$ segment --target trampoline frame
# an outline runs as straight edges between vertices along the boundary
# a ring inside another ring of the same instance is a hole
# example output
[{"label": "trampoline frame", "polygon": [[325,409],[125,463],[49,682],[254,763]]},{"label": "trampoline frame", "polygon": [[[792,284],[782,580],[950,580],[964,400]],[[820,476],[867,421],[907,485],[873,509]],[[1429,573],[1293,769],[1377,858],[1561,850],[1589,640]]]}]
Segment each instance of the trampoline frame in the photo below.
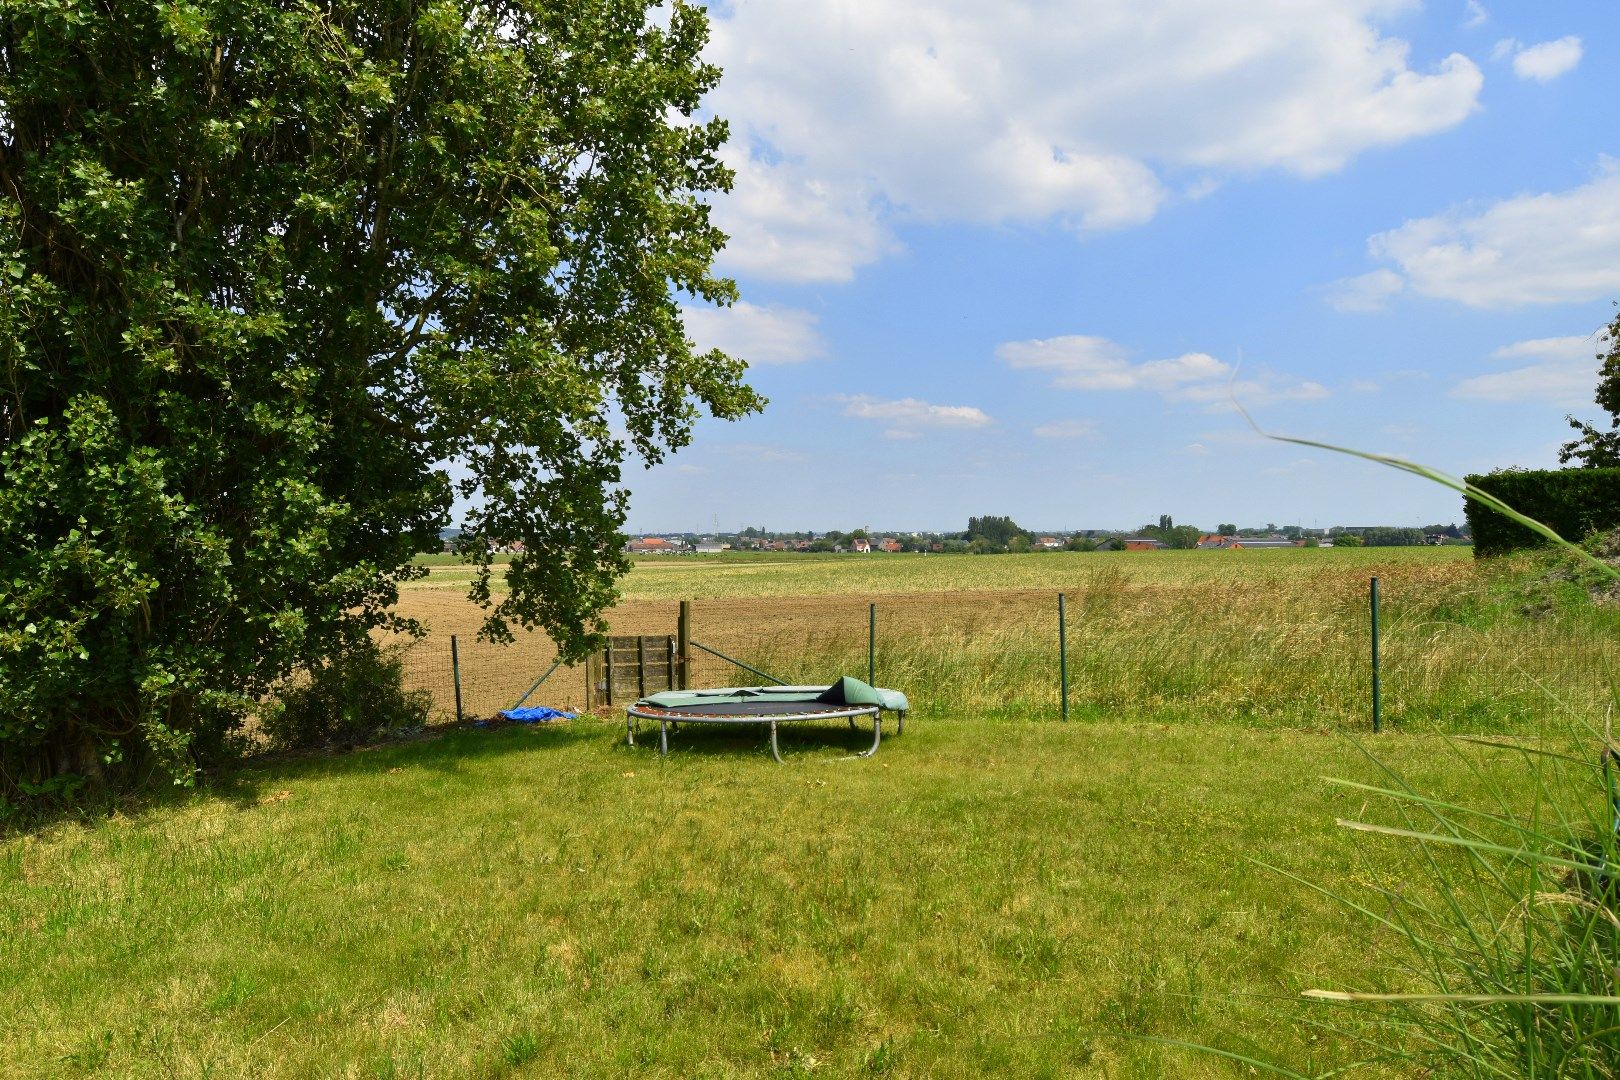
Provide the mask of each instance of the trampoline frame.
[{"label": "trampoline frame", "polygon": [[869,716],[873,721],[874,739],[870,749],[854,753],[853,758],[868,758],[875,754],[881,742],[881,711],[878,705],[851,705],[828,709],[793,712],[785,706],[806,702],[784,702],[783,712],[761,713],[703,713],[700,706],[665,708],[637,703],[626,708],[627,744],[634,748],[638,720],[645,719],[659,723],[660,756],[668,756],[668,731],[683,723],[733,725],[768,725],[771,753],[778,763],[784,763],[779,749],[778,723],[847,718],[853,730],[859,717]]}]

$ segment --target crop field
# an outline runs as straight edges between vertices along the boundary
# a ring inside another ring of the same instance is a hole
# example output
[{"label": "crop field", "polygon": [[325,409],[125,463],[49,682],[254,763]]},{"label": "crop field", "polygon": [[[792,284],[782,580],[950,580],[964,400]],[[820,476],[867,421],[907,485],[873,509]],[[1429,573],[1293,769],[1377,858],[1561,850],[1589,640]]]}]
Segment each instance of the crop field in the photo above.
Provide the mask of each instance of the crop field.
[{"label": "crop field", "polygon": [[[867,671],[869,604],[875,603],[877,681],[906,690],[923,717],[1051,718],[1060,711],[1056,593],[1066,594],[1070,712],[1077,718],[1355,730],[1367,726],[1371,705],[1369,578],[1380,577],[1384,714],[1392,723],[1457,732],[1533,733],[1544,715],[1593,718],[1611,705],[1620,663],[1620,621],[1615,612],[1515,592],[1513,563],[1477,566],[1467,548],[1387,548],[1237,552],[1065,553],[995,556],[775,556],[655,557],[638,560],[609,619],[615,633],[673,634],[678,599],[694,600],[694,639],[786,681],[814,682]],[[544,635],[522,635],[512,647],[477,642],[481,614],[462,594],[465,570],[446,566],[403,595],[399,610],[422,620],[431,633],[411,650],[413,678],[444,708],[453,708],[447,636],[458,635],[464,712],[483,717],[511,704],[549,667],[555,652]],[[531,700],[566,707],[583,700],[583,673],[563,668]],[[701,653],[694,660],[695,685],[758,682],[758,677]]]}]

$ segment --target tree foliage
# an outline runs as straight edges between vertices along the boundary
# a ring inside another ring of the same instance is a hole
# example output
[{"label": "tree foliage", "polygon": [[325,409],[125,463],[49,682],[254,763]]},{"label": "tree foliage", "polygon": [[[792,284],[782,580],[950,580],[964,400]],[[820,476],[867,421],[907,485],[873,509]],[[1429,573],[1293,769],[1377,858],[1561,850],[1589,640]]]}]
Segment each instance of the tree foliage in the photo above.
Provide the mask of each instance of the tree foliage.
[{"label": "tree foliage", "polygon": [[967,535],[970,545],[975,541],[983,541],[982,547],[991,551],[1005,550],[1015,537],[1020,537],[1027,541],[1031,539],[1031,534],[1016,524],[1010,517],[1000,516],[977,516],[969,518]]},{"label": "tree foliage", "polygon": [[108,0],[6,0],[0,20],[0,478],[0,784],[99,769],[101,762],[158,763],[184,779],[201,753],[287,674],[343,652],[383,626],[414,551],[431,548],[458,495],[470,534],[524,545],[498,595],[484,544],[472,596],[487,607],[486,635],[500,640],[516,625],[548,630],[569,657],[589,649],[624,563],[621,470],[633,454],[651,463],[686,442],[699,411],[734,418],[763,404],[742,382],[744,363],[687,342],[677,297],[729,303],[735,288],[709,269],[722,242],[702,199],[731,182],[717,155],[725,124],[693,117],[719,73],[699,58],[708,31],[702,10],[682,4],[651,13],[647,0]]},{"label": "tree foliage", "polygon": [[1579,437],[1563,445],[1558,458],[1562,464],[1576,461],[1585,468],[1611,468],[1620,466],[1620,313],[1599,337],[1606,350],[1597,355],[1599,366],[1595,402],[1610,415],[1610,422],[1607,430],[1569,416],[1566,421],[1579,433]]}]

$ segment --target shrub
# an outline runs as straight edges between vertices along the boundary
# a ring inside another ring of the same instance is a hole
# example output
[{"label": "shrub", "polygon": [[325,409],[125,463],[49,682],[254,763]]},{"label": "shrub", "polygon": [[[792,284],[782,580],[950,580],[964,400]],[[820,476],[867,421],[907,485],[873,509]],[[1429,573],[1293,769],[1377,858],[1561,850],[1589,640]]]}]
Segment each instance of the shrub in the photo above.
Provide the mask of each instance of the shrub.
[{"label": "shrub", "polygon": [[402,648],[383,648],[368,640],[309,672],[309,680],[284,690],[274,708],[263,719],[263,731],[273,748],[287,750],[349,745],[365,741],[383,731],[423,726],[427,721],[432,697],[425,690],[407,691],[402,684],[404,657]]},{"label": "shrub", "polygon": [[[1467,481],[1568,538],[1580,539],[1598,531],[1620,527],[1620,468],[1585,468],[1541,471],[1507,470],[1467,477]],[[1525,548],[1544,546],[1547,541],[1523,526],[1475,502],[1468,501],[1466,511],[1478,556],[1494,556]]]}]

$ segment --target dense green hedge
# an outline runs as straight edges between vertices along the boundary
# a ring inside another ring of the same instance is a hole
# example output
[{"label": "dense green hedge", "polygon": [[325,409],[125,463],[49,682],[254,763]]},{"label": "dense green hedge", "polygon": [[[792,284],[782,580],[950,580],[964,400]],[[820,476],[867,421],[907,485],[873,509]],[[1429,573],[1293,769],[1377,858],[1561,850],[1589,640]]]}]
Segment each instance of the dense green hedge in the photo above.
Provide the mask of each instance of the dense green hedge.
[{"label": "dense green hedge", "polygon": [[[1596,530],[1620,528],[1620,468],[1575,468],[1543,471],[1512,470],[1466,477],[1468,482],[1497,497],[1520,512],[1551,527],[1564,538],[1578,542]],[[1541,537],[1513,521],[1469,499],[1465,510],[1474,538],[1476,556],[1497,555],[1546,543]]]}]

